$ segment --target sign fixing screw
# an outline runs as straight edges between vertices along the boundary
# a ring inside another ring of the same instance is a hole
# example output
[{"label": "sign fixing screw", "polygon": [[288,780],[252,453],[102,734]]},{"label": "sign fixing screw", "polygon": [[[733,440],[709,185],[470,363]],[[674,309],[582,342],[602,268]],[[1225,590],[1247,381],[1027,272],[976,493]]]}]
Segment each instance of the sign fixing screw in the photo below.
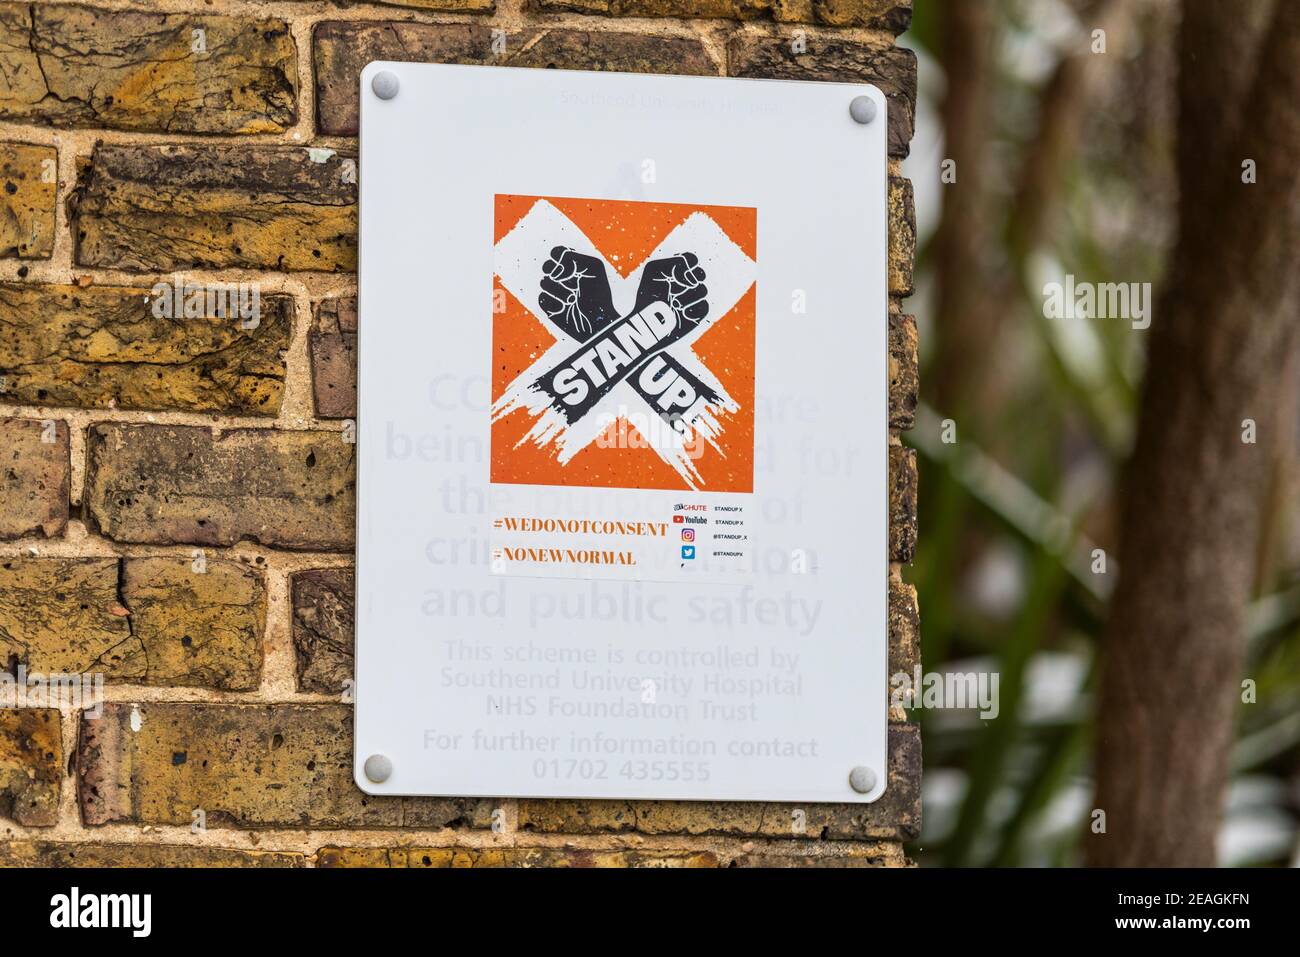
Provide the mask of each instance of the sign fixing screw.
[{"label": "sign fixing screw", "polygon": [[[860,124],[869,124],[875,119],[877,112],[877,106],[871,98],[865,95],[859,95],[851,100],[849,107],[849,113],[853,120]],[[380,78],[376,76],[376,81]]]},{"label": "sign fixing screw", "polygon": [[378,753],[367,757],[363,767],[366,778],[375,783],[382,783],[390,777],[393,769],[391,759]]},{"label": "sign fixing screw", "polygon": [[372,90],[379,99],[390,100],[397,95],[399,88],[399,82],[397,76],[389,71],[379,71],[372,79]]},{"label": "sign fixing screw", "polygon": [[857,766],[851,770],[849,777],[849,784],[855,792],[866,794],[874,788],[877,782],[877,776],[873,770],[865,766]]}]

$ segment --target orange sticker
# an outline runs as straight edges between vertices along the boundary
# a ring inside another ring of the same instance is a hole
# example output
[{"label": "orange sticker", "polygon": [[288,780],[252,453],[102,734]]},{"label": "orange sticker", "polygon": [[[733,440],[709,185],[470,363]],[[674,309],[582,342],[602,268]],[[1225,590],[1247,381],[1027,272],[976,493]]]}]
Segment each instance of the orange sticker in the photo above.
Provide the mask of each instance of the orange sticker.
[{"label": "orange sticker", "polygon": [[491,481],[495,483],[726,492],[753,492],[756,210],[752,208],[498,195],[495,202],[492,361]]}]

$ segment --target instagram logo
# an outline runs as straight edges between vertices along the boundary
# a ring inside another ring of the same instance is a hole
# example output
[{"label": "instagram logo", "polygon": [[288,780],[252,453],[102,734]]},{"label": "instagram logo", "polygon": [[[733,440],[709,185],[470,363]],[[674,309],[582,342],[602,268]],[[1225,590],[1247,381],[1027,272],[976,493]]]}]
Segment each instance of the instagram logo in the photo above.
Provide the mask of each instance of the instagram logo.
[{"label": "instagram logo", "polygon": [[693,542],[695,539],[695,528],[683,528],[681,534],[682,540],[685,542]]}]

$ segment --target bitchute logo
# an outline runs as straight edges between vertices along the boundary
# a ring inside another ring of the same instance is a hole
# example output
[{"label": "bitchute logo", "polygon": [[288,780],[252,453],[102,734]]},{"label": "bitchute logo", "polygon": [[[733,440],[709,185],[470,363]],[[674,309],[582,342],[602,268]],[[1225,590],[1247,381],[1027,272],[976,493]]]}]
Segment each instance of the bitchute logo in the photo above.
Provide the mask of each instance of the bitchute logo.
[{"label": "bitchute logo", "polygon": [[496,289],[493,336],[492,479],[496,482],[750,492],[753,474],[754,209],[686,206],[652,203],[497,196]]},{"label": "bitchute logo", "polygon": [[139,938],[148,937],[151,932],[151,910],[152,900],[150,894],[82,894],[78,887],[73,886],[67,894],[56,894],[51,899],[50,927],[66,929],[87,928],[126,928],[132,930],[132,936]]}]

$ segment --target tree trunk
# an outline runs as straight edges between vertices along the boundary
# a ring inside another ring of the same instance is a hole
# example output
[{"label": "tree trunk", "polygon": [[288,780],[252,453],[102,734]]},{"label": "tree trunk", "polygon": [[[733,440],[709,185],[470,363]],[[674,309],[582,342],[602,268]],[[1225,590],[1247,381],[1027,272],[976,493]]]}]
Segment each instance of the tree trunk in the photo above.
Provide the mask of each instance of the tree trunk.
[{"label": "tree trunk", "polygon": [[932,384],[934,406],[944,415],[956,414],[971,406],[972,370],[981,367],[980,357],[993,352],[990,341],[1000,312],[989,282],[990,263],[987,251],[993,238],[989,220],[987,148],[991,138],[997,11],[992,3],[954,3],[941,10],[942,54],[947,83],[942,112],[945,159],[954,161],[957,180],[944,186],[942,215],[935,237],[937,346],[928,382]]},{"label": "tree trunk", "polygon": [[[942,217],[935,235],[936,323],[935,354],[922,384],[935,408],[943,415],[958,416],[972,427],[972,434],[988,432],[1005,399],[1006,379],[998,365],[1006,359],[999,336],[1004,323],[1013,318],[1019,295],[1020,270],[1055,227],[1069,165],[1073,162],[1084,120],[1113,72],[1135,14],[1133,0],[1094,0],[1082,16],[1087,27],[1106,30],[1111,55],[1094,55],[1086,44],[1063,57],[1039,96],[1037,126],[1025,149],[1006,223],[994,222],[990,207],[989,152],[995,133],[994,101],[998,80],[997,47],[1001,40],[1000,14],[996,3],[979,1],[945,4],[942,14],[942,52],[947,84],[943,109],[945,159],[955,160],[957,182],[944,185]],[[1004,230],[1013,261],[1009,265],[988,253]]]},{"label": "tree trunk", "polygon": [[[1179,150],[1180,226],[1171,265],[1149,332],[1148,364],[1136,442],[1121,495],[1120,573],[1105,636],[1097,749],[1097,808],[1105,812],[1106,832],[1088,836],[1087,859],[1094,865],[1206,866],[1214,863],[1245,650],[1245,622],[1280,403],[1278,394],[1298,319],[1285,305],[1300,261],[1300,2],[1278,2],[1253,57],[1246,6],[1213,0],[1186,0],[1179,40]],[[1242,163],[1256,162],[1258,182],[1242,183]],[[1255,444],[1244,441],[1245,420],[1254,420]]]}]

